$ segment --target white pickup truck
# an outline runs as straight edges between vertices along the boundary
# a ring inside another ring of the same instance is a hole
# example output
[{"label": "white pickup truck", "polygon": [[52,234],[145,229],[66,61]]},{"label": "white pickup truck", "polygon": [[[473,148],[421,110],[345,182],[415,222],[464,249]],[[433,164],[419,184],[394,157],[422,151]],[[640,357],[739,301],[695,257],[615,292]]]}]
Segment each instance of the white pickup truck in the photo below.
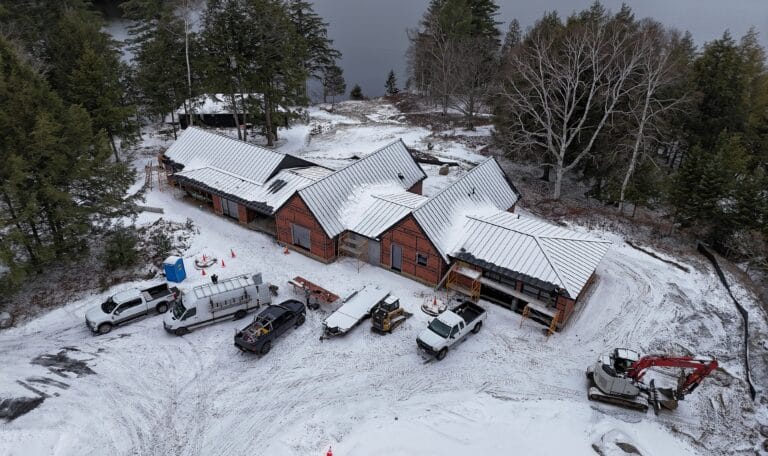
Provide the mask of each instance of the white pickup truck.
[{"label": "white pickup truck", "polygon": [[93,307],[86,312],[86,325],[94,332],[101,334],[106,334],[115,326],[120,325],[147,314],[154,310],[161,314],[166,312],[180,294],[177,287],[170,287],[166,282],[142,290],[132,289],[120,292],[110,297],[99,306]]},{"label": "white pickup truck", "polygon": [[484,309],[471,301],[465,301],[453,310],[446,310],[432,320],[427,328],[417,336],[417,345],[421,352],[429,358],[434,357],[438,360],[444,359],[450,347],[463,340],[470,333],[478,333],[488,315]]}]

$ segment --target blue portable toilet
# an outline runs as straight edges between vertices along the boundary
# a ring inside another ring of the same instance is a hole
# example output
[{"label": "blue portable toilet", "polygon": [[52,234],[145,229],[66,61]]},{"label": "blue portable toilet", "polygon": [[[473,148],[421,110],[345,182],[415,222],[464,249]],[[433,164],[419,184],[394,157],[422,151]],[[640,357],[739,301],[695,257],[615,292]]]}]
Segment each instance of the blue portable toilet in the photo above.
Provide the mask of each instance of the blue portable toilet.
[{"label": "blue portable toilet", "polygon": [[167,281],[172,282],[182,282],[186,277],[186,273],[184,265],[183,258],[176,256],[169,256],[163,263],[164,270]]}]

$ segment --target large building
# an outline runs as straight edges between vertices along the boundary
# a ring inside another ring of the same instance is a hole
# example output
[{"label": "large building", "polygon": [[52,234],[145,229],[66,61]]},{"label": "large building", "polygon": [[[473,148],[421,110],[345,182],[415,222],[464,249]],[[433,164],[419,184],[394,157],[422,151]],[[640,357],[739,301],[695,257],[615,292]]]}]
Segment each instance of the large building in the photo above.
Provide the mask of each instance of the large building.
[{"label": "large building", "polygon": [[523,314],[555,330],[563,327],[593,280],[595,269],[611,244],[531,217],[521,217],[513,211],[521,196],[494,158],[489,158],[431,197],[421,195],[425,173],[401,141],[394,142],[337,170],[329,170],[295,156],[282,154],[195,128],[188,128],[161,158],[172,173],[170,179],[192,196],[208,203],[216,213],[235,218],[241,223],[273,234],[281,244],[326,263],[344,254],[438,288],[445,286],[475,299],[483,298]]}]

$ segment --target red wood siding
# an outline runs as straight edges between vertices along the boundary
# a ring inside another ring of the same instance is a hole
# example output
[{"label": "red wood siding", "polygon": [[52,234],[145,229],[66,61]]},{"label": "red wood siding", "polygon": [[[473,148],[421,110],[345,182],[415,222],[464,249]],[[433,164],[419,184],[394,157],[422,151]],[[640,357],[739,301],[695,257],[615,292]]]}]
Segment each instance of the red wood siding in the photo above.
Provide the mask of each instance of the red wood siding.
[{"label": "red wood siding", "polygon": [[291,225],[296,224],[304,227],[310,230],[310,252],[298,247],[296,250],[310,255],[325,262],[332,260],[336,257],[336,239],[331,239],[326,235],[318,221],[310,211],[299,195],[295,195],[276,213],[277,237],[278,241],[288,245],[292,245],[292,234]]},{"label": "red wood siding", "polygon": [[238,221],[242,224],[246,224],[249,222],[248,215],[248,211],[246,207],[240,204],[238,204]]},{"label": "red wood siding", "polygon": [[423,181],[424,180],[421,180],[406,191],[413,193],[421,195],[423,186],[422,187]]},{"label": "red wood siding", "polygon": [[223,215],[223,211],[221,197],[217,195],[212,195],[212,200],[213,204],[214,212],[219,215]]},{"label": "red wood siding", "polygon": [[[381,266],[391,269],[391,252],[392,244],[396,243],[402,247],[402,264],[401,273],[422,282],[435,286],[440,280],[447,270],[447,265],[432,245],[423,231],[413,217],[410,215],[395,225],[381,236]],[[427,266],[422,266],[417,264],[417,253],[427,254]]]}]

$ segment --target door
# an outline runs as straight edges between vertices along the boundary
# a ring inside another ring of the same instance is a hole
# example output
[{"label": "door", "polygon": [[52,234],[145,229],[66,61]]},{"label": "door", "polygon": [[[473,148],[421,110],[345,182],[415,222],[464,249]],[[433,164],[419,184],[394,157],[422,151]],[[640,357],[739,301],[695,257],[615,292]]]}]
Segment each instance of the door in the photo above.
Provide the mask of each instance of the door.
[{"label": "door", "polygon": [[238,204],[232,201],[225,198],[221,198],[223,215],[228,216],[235,219],[239,219],[238,208]]},{"label": "door", "polygon": [[278,336],[286,331],[290,325],[291,321],[291,316],[292,316],[290,312],[284,312],[273,321],[272,325],[275,332],[274,336]]},{"label": "door", "polygon": [[398,245],[393,243],[391,249],[391,269],[395,270],[400,272],[402,267],[402,247]]},{"label": "door", "polygon": [[146,313],[146,308],[141,298],[138,298],[119,305],[114,313],[115,323],[121,323],[140,316]]},{"label": "door", "polygon": [[291,224],[292,232],[293,244],[303,248],[309,250],[311,249],[311,245],[310,230],[306,228],[295,224]]},{"label": "door", "polygon": [[368,242],[368,262],[373,265],[380,265],[380,243],[372,240]]}]

